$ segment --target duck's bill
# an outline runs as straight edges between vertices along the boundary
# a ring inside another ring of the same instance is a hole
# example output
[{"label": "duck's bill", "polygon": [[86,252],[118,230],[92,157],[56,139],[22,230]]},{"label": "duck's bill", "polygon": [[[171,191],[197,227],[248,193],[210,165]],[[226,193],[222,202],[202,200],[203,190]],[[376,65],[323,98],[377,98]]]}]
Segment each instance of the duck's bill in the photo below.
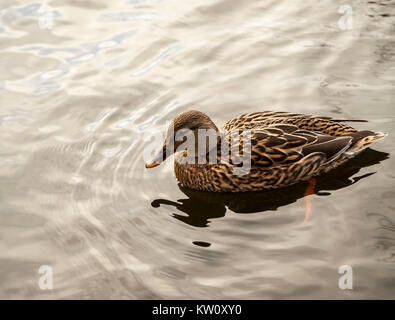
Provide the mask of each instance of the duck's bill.
[{"label": "duck's bill", "polygon": [[161,163],[154,161],[150,161],[149,163],[148,161],[145,165],[146,168],[153,168],[159,165]]},{"label": "duck's bill", "polygon": [[166,158],[166,151],[162,151],[167,149],[163,149],[152,158],[151,161],[146,162],[145,167],[148,168],[153,168],[161,164]]}]

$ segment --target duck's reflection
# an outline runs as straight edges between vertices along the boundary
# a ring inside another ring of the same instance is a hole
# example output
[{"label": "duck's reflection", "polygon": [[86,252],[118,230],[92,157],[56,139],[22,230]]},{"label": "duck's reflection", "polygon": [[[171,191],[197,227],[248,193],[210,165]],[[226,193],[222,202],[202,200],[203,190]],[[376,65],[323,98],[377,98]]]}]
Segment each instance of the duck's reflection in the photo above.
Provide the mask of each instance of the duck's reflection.
[{"label": "duck's reflection", "polygon": [[[173,217],[183,222],[196,227],[204,227],[208,226],[209,219],[219,218],[225,216],[226,211],[226,207],[237,213],[253,213],[276,209],[294,202],[308,194],[309,186],[308,182],[302,182],[292,186],[275,190],[271,190],[259,192],[237,193],[214,193],[197,191],[183,187],[179,185],[180,190],[187,196],[187,198],[174,201],[163,199],[157,199],[152,202],[152,206],[156,208],[162,205],[169,205],[186,214],[173,213]],[[314,189],[314,194],[320,196],[326,196],[331,194],[330,191],[344,188],[353,184],[375,173],[376,172],[367,173],[363,175],[355,176],[362,168],[377,164],[389,157],[388,153],[380,152],[370,149],[366,150],[338,168],[316,178]]]}]

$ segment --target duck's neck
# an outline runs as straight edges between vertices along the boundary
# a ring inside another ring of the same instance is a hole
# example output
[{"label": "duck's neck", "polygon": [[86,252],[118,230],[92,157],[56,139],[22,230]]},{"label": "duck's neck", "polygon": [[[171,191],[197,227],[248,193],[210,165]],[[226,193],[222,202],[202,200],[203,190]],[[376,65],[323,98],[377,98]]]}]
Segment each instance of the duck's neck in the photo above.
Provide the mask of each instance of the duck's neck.
[{"label": "duck's neck", "polygon": [[185,160],[180,163],[184,165],[190,166],[198,164],[204,164],[213,162],[211,158],[215,157],[216,159],[218,150],[221,150],[221,143],[222,135],[221,133],[212,121],[209,123],[205,122],[205,124],[193,129],[192,131],[193,135],[188,136],[189,141],[187,140],[183,142],[187,142],[186,149],[178,150],[175,159],[180,159],[185,158]]}]

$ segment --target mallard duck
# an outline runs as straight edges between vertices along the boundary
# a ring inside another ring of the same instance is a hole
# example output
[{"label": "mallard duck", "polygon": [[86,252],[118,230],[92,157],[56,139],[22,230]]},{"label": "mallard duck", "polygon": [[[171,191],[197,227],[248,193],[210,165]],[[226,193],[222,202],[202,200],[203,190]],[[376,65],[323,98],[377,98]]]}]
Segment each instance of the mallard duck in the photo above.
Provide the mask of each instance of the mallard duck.
[{"label": "mallard duck", "polygon": [[[219,130],[212,120],[205,114],[199,111],[192,110],[183,113],[176,117],[169,128],[162,148],[154,159],[146,164],[146,168],[152,168],[157,166],[169,157],[175,151],[174,171],[177,178],[183,186],[197,190],[215,192],[237,192],[254,191],[284,187],[306,180],[335,168],[375,142],[384,138],[388,134],[366,130],[360,131],[342,122],[353,121],[365,121],[353,119],[340,119],[324,116],[268,111],[243,114],[229,121]],[[177,134],[188,128],[195,139],[194,144],[197,148],[199,130],[210,130],[218,135],[214,144],[206,144],[199,152],[190,152],[185,144],[186,138],[182,140],[178,139]],[[231,151],[239,150],[239,158],[230,157],[229,147],[226,156],[221,147],[229,143]],[[242,166],[240,159],[249,159],[249,165],[246,171],[235,174],[235,170]],[[232,140],[235,133],[239,135],[239,139]],[[213,146],[215,150],[215,158],[211,157]],[[202,156],[207,161],[202,163]],[[184,161],[188,158],[195,161]]]}]

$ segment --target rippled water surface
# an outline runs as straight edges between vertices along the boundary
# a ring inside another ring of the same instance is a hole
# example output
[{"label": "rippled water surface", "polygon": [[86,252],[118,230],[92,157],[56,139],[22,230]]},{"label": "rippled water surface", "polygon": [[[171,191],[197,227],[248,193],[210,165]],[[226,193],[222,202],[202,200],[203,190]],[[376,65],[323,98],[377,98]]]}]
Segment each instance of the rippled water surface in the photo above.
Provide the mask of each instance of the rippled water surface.
[{"label": "rippled water surface", "polygon": [[[58,0],[37,2],[0,0],[0,298],[207,298],[250,298],[255,299],[278,298],[395,298],[395,163],[391,155],[395,150],[395,1],[349,1],[352,11],[352,29],[346,30],[339,25],[341,1],[273,1],[200,0],[194,1],[160,0]],[[195,192],[179,186],[174,176],[172,160],[150,171],[144,168],[143,150],[147,145],[146,134],[159,129],[181,112],[192,108],[206,112],[218,126],[241,113],[273,110],[367,119],[368,123],[356,123],[356,128],[389,132],[389,137],[338,170],[318,179],[311,205],[310,217],[306,217],[306,183],[275,191],[232,195]],[[353,269],[354,290],[340,290],[338,267],[349,264]],[[42,264],[53,267],[53,290],[41,290],[38,284]]]}]

